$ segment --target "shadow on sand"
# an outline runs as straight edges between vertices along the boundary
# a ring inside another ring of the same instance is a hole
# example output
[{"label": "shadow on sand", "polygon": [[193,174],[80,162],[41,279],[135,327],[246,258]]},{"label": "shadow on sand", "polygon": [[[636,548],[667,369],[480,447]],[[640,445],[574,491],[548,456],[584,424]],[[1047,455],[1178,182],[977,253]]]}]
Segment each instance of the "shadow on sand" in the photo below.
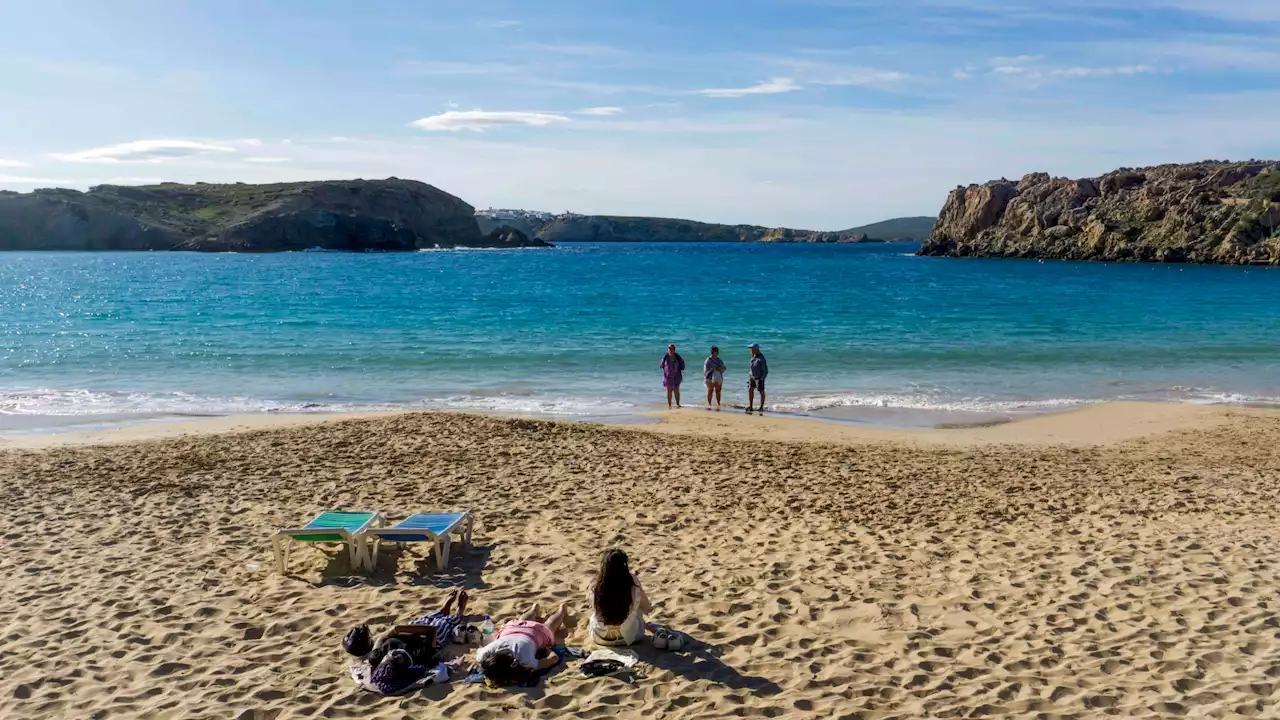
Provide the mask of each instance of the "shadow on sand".
[{"label": "shadow on sand", "polygon": [[[762,697],[770,697],[781,693],[782,688],[768,678],[746,675],[722,661],[720,648],[700,642],[686,634],[689,644],[687,648],[678,652],[655,649],[647,640],[639,645],[616,649],[634,651],[642,663],[656,670],[665,670],[690,681],[704,680],[718,684],[733,690],[747,692]],[[505,692],[524,694],[532,700],[537,700],[545,696],[547,679],[563,673],[577,673],[579,661],[573,660],[560,665],[547,675],[538,686],[505,688]],[[645,677],[625,672],[602,679],[629,684],[657,681],[651,676]]]},{"label": "shadow on sand", "polygon": [[[420,554],[414,550],[402,550],[397,544],[386,544],[379,551],[377,566],[374,572],[367,574],[353,572],[346,551],[331,555],[319,581],[310,583],[316,587],[328,586],[353,587],[361,585],[378,586],[403,584],[444,589],[480,590],[489,587],[483,578],[483,572],[496,545],[455,546],[448,566],[442,570],[436,571],[434,557]],[[397,574],[403,559],[412,561],[413,571],[404,578]]]},{"label": "shadow on sand", "polygon": [[734,690],[745,691],[764,697],[775,695],[781,692],[781,687],[765,677],[746,675],[721,660],[722,651],[717,647],[700,641],[685,632],[686,648],[680,651],[659,650],[650,644],[651,638],[629,649],[635,651],[640,660],[656,669],[665,670],[691,681],[706,680]]}]

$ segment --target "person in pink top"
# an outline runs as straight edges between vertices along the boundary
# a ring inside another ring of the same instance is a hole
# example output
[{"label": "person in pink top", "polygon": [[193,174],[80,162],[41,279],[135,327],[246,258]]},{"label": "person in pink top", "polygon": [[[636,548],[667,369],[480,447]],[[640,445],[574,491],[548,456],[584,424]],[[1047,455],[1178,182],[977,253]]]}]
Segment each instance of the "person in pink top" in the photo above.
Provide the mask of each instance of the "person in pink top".
[{"label": "person in pink top", "polygon": [[539,615],[536,605],[518,619],[509,621],[503,625],[495,640],[476,651],[476,660],[485,678],[495,685],[504,686],[516,685],[534,672],[553,667],[559,662],[559,658],[551,649],[558,641],[563,640],[566,609],[562,604],[555,613],[543,620]]}]

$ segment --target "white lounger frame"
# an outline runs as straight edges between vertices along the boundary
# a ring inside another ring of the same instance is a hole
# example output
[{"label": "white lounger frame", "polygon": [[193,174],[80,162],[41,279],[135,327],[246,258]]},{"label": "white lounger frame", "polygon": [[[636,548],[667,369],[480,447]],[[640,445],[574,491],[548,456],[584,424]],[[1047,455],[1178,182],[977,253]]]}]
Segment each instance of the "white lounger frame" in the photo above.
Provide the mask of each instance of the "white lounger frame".
[{"label": "white lounger frame", "polygon": [[471,546],[474,519],[471,511],[463,511],[453,510],[438,514],[461,513],[462,517],[457,520],[444,532],[439,535],[423,529],[404,529],[379,527],[377,534],[365,532],[372,542],[366,539],[364,543],[368,555],[370,571],[375,569],[380,542],[395,542],[403,550],[405,546],[413,543],[399,542],[394,539],[397,535],[410,536],[427,536],[432,538],[433,551],[437,571],[441,571],[447,567],[449,561],[452,542],[450,533],[462,528],[461,539],[465,546]]},{"label": "white lounger frame", "polygon": [[272,537],[272,546],[278,572],[286,575],[289,558],[290,541],[296,539],[304,539],[309,536],[340,535],[347,546],[352,570],[357,572],[365,568],[373,569],[372,557],[366,541],[366,532],[373,527],[381,527],[385,525],[385,518],[381,512],[374,512],[372,517],[364,524],[352,532],[342,529],[308,528],[282,529],[275,532]]}]

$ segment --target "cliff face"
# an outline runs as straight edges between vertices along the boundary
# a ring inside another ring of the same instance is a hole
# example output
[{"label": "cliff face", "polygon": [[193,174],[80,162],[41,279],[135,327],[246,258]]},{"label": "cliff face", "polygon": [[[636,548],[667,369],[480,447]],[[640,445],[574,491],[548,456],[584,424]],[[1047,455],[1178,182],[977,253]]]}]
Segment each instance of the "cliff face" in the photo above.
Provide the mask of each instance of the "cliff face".
[{"label": "cliff face", "polygon": [[257,252],[295,251],[316,248],[345,251],[407,251],[437,247],[503,247],[546,244],[520,235],[481,235],[470,204],[424,183],[393,178],[379,181],[325,181],[266,185],[228,184],[166,184],[139,187],[97,186],[86,193],[61,189],[38,190],[28,194],[0,193],[0,250],[175,250]]},{"label": "cliff face", "polygon": [[1036,172],[1015,183],[1004,179],[951,191],[930,237],[919,251],[921,255],[1247,264],[1280,264],[1280,162],[1256,161],[1232,163],[1211,161],[1192,164],[1118,170],[1098,178],[1070,180]]},{"label": "cliff face", "polygon": [[567,242],[773,242],[846,243],[871,241],[864,234],[844,232],[825,232],[742,225],[726,225],[703,223],[677,219],[632,217],[588,216],[573,215],[557,217],[543,225],[536,235],[539,239],[554,243]]}]

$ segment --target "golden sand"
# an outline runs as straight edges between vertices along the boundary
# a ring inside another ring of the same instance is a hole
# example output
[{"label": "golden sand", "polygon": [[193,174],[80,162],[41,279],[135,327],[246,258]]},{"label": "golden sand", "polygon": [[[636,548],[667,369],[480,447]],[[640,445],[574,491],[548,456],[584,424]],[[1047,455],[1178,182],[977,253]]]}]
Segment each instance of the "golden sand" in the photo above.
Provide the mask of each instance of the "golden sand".
[{"label": "golden sand", "polygon": [[[0,449],[0,502],[5,550],[0,568],[0,717],[117,718],[509,717],[658,718],[787,717],[887,719],[933,717],[1277,717],[1280,713],[1280,625],[1275,614],[1280,552],[1280,414],[1220,409],[1116,406],[993,428],[884,435],[855,428],[708,413],[678,413],[656,428],[625,429],[448,414],[416,414],[288,427],[138,441],[146,429],[96,438],[114,445],[80,446],[74,438],[10,441],[44,450]],[[338,643],[350,625],[386,625],[436,607],[449,587],[468,587],[474,611],[506,618],[536,599],[586,612],[585,589],[602,548],[627,548],[657,606],[652,619],[681,628],[698,641],[694,651],[680,656],[640,647],[648,676],[634,683],[555,674],[540,689],[505,692],[454,683],[393,700],[354,690]],[[422,557],[385,555],[382,571],[369,578],[351,575],[344,555],[301,548],[287,577],[272,573],[268,534],[332,507],[381,510],[391,516],[463,506],[477,511],[476,542],[440,574]]]}]

